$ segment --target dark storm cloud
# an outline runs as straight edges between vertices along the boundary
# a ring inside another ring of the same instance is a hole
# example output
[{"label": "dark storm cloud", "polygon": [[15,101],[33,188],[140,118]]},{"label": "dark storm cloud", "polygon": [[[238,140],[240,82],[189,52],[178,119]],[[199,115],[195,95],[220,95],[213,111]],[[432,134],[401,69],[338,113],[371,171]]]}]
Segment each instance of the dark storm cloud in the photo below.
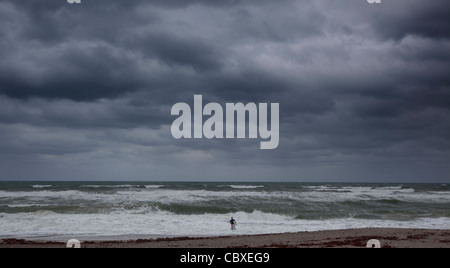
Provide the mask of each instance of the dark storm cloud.
[{"label": "dark storm cloud", "polygon": [[121,129],[128,129],[138,127],[158,128],[171,120],[170,112],[170,108],[152,103],[147,103],[143,105],[128,99],[104,100],[93,102],[76,102],[68,100],[57,100],[31,99],[26,101],[9,99],[0,96],[0,123],[9,124],[18,124],[22,123],[35,126],[48,127],[62,127],[70,129],[100,129],[104,128]]},{"label": "dark storm cloud", "polygon": [[131,59],[117,51],[107,45],[97,44],[91,45],[85,46],[70,45],[57,48],[52,53],[44,48],[42,50],[36,49],[37,53],[45,53],[45,55],[32,55],[24,62],[18,63],[14,57],[4,60],[0,65],[0,81],[2,88],[0,92],[8,96],[19,98],[37,97],[52,98],[64,98],[78,100],[93,100],[101,98],[117,97],[125,92],[136,90],[142,82],[139,72]]},{"label": "dark storm cloud", "polygon": [[218,71],[223,66],[221,53],[213,47],[214,45],[197,40],[179,38],[175,36],[171,36],[166,34],[147,34],[146,36],[134,38],[128,45],[138,51],[142,52],[144,57],[152,58],[156,58],[161,62],[166,64],[170,67],[179,65],[180,66],[187,66],[199,72],[214,71]]},{"label": "dark storm cloud", "polygon": [[[450,152],[450,95],[449,4],[444,0],[383,1],[381,5],[370,5],[364,0],[271,1],[199,0],[153,1],[85,0],[79,5],[70,5],[63,0],[41,1],[32,0],[14,1],[2,0],[0,8],[0,167],[28,166],[51,177],[59,176],[65,170],[78,170],[78,166],[86,167],[83,176],[94,179],[96,174],[111,174],[108,167],[115,166],[115,173],[127,174],[127,178],[177,179],[202,177],[208,174],[214,179],[244,179],[263,174],[265,179],[384,180],[394,179],[427,181],[423,174],[431,170],[437,180],[448,179]],[[193,104],[193,94],[203,94],[204,102],[280,103],[280,146],[276,151],[259,150],[259,140],[174,140],[170,134],[170,125],[175,118],[169,114],[171,106],[179,101]],[[404,166],[415,166],[411,172],[404,172]],[[376,170],[384,170],[386,174],[376,174]],[[364,170],[374,172],[366,177]],[[26,173],[16,172],[18,178]]]},{"label": "dark storm cloud", "polygon": [[[160,15],[158,8],[162,3],[135,1],[124,6],[123,1],[108,1],[101,4],[88,2],[86,6],[95,5],[91,8],[70,10],[71,6],[52,1],[48,6],[34,1],[26,1],[15,4],[5,3],[4,10],[9,9],[16,15],[9,22],[16,32],[5,40],[2,50],[5,54],[0,64],[0,82],[2,86],[0,93],[16,98],[40,97],[49,98],[64,98],[83,101],[104,98],[114,98],[126,93],[141,90],[157,91],[161,88],[182,88],[183,83],[174,84],[171,75],[162,77],[150,68],[145,70],[147,64],[155,59],[160,65],[157,69],[178,69],[187,68],[200,73],[220,72],[234,55],[227,45],[235,43],[241,39],[251,43],[255,40],[280,41],[309,36],[319,33],[323,18],[311,4],[305,4],[302,13],[288,12],[278,6],[267,16],[266,9],[255,5],[251,0],[242,4],[243,8],[237,8],[230,11],[219,9],[219,16],[231,15],[240,17],[235,21],[220,17],[210,25],[197,20],[195,15],[206,11],[195,5],[203,2],[191,3],[187,6],[194,5],[192,14],[184,18],[175,18],[181,7],[186,7],[185,1],[180,2],[176,1],[164,8],[176,7],[174,17]],[[236,90],[235,84],[244,95],[253,83],[256,87],[259,82],[248,82],[242,74],[235,83],[231,81],[218,87],[218,91],[222,92],[224,86],[234,87],[227,90]],[[216,85],[227,79],[227,72],[223,75],[204,75],[201,79]],[[207,7],[236,7],[236,1],[216,1],[212,4],[208,1]],[[250,69],[249,80],[257,80],[267,76],[265,72],[253,74],[256,70]],[[232,27],[218,32],[213,23],[225,23]],[[287,23],[278,17],[289,15],[294,23]],[[213,28],[213,35],[204,35]],[[304,14],[301,18],[297,23],[296,16]],[[9,31],[9,27],[5,27],[4,31]],[[269,76],[267,80],[275,80]]]},{"label": "dark storm cloud", "polygon": [[450,38],[450,19],[448,15],[450,11],[450,2],[443,0],[434,0],[428,1],[412,0],[405,4],[405,1],[386,1],[382,16],[372,16],[373,24],[375,29],[382,37],[396,40],[400,40],[409,35],[416,35],[428,38],[443,38],[447,39]]}]

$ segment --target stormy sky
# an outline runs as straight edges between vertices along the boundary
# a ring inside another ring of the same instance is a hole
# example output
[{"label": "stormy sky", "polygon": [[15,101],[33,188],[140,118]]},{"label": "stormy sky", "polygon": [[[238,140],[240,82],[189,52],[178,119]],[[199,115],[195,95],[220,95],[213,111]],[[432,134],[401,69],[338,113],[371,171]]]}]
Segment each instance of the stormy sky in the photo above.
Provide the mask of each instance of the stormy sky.
[{"label": "stormy sky", "polygon": [[[213,0],[126,0],[82,0],[82,4],[69,4],[64,0],[0,0],[0,180],[122,180],[295,181],[450,182],[450,31],[450,2],[446,0],[383,0],[381,4],[368,4],[366,0]],[[169,128],[176,117],[171,116],[171,107],[178,102],[193,104],[194,94],[202,94],[204,102],[231,103],[280,103],[280,144],[276,150],[260,150],[258,139],[173,139]]]}]

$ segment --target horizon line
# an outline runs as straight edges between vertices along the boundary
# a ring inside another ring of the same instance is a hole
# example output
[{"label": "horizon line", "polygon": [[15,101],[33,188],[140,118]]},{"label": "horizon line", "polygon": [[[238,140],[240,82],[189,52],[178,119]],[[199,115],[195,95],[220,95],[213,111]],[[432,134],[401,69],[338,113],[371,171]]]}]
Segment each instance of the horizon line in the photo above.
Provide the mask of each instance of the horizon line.
[{"label": "horizon line", "polygon": [[446,184],[450,182],[441,181],[427,182],[414,182],[410,181],[408,182],[394,181],[390,182],[378,181],[289,181],[285,180],[281,181],[225,181],[219,180],[215,181],[197,180],[0,180],[0,183],[7,182],[34,182],[39,183],[62,182],[76,182],[91,183],[98,182],[121,183],[125,182],[132,183],[328,183],[332,184],[347,183],[375,184]]}]

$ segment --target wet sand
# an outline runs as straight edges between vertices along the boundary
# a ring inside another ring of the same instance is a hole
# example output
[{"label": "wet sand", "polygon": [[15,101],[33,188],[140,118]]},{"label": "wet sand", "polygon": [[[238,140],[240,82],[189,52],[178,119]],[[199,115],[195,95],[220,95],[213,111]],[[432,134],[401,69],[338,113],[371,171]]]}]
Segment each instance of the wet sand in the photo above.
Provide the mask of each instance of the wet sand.
[{"label": "wet sand", "polygon": [[[399,229],[377,228],[369,228],[367,229],[354,229],[291,233],[260,235],[227,236],[215,237],[185,237],[150,239],[143,239],[123,241],[81,241],[81,248],[357,248],[366,247],[369,240],[374,239],[379,240],[382,248],[450,248],[450,230],[420,229]],[[66,243],[50,241],[33,241],[17,239],[5,239],[0,241],[0,248],[66,248]]]}]

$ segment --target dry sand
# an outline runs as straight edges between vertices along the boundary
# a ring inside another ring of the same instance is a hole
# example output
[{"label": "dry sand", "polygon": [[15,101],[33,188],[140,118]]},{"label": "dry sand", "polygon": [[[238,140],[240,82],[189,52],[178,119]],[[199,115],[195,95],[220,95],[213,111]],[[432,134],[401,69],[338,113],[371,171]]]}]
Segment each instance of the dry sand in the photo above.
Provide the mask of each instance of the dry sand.
[{"label": "dry sand", "polygon": [[[261,235],[192,238],[193,237],[183,237],[159,239],[148,239],[124,241],[82,241],[82,248],[312,248],[357,248],[366,247],[367,243],[370,239],[376,239],[380,241],[382,248],[450,248],[450,230],[414,229],[397,229],[375,228],[369,228],[367,229],[355,229],[292,233]],[[13,239],[0,240],[0,248],[61,248],[66,247],[65,243],[48,241],[32,241]]]}]

